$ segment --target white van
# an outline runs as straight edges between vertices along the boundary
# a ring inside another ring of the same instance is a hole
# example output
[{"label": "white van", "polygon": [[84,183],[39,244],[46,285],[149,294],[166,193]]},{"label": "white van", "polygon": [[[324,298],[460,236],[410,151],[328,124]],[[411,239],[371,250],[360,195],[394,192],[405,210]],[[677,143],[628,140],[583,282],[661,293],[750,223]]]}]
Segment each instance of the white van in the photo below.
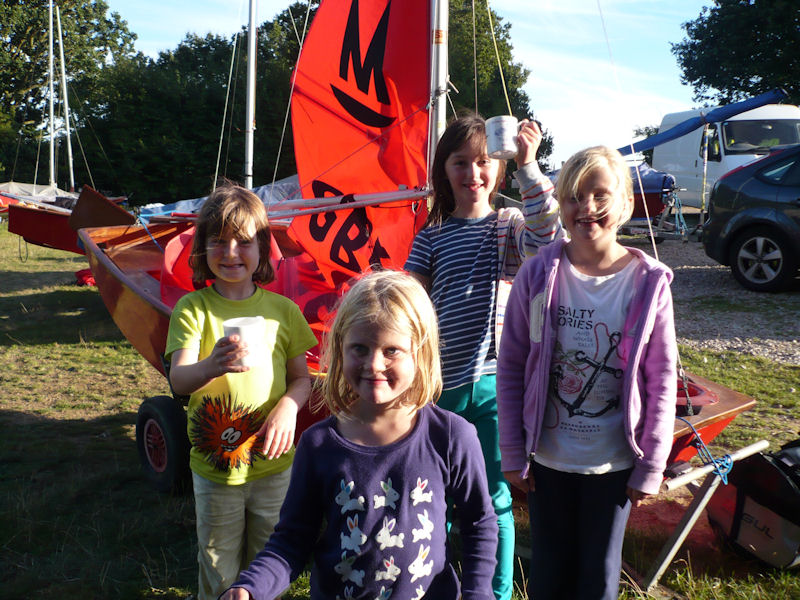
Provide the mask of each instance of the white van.
[{"label": "white van", "polygon": [[[725,121],[709,124],[705,200],[707,209],[708,195],[716,180],[729,171],[764,156],[775,146],[800,143],[800,108],[792,105],[769,104],[736,115]],[[653,168],[674,175],[677,182],[678,196],[684,206],[700,207],[703,176],[703,126],[681,137],[657,146],[653,150]],[[708,112],[714,108],[705,108],[668,114],[664,116],[659,129],[659,134],[682,122]]]}]

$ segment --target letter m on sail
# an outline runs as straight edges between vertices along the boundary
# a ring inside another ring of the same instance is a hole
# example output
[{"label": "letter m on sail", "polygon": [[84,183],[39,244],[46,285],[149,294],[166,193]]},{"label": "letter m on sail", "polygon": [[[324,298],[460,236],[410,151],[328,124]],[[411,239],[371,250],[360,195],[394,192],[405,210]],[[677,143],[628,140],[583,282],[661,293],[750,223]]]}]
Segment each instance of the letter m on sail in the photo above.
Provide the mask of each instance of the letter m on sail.
[{"label": "letter m on sail", "polygon": [[[339,72],[339,76],[344,80],[348,80],[350,66],[351,66],[357,88],[365,95],[369,95],[370,81],[374,80],[375,99],[380,103],[388,106],[390,103],[383,72],[383,64],[386,46],[391,1],[387,4],[374,32],[362,62],[361,55],[361,44],[359,28],[359,0],[353,0],[349,13],[342,44]],[[343,108],[352,116],[365,125],[373,127],[387,127],[394,121],[394,117],[382,115],[331,84],[332,91]]]}]

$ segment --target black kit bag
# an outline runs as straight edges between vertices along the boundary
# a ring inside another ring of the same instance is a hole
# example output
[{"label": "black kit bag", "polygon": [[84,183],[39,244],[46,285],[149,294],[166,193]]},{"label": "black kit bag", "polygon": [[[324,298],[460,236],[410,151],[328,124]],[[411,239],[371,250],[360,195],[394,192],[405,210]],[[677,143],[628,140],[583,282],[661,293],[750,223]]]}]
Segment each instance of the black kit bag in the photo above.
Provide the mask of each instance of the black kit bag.
[{"label": "black kit bag", "polygon": [[735,463],[728,476],[728,485],[720,484],[707,506],[707,515],[713,529],[725,539],[740,549],[774,567],[788,568],[800,565],[800,438],[783,446],[780,451],[773,453],[759,453]]}]

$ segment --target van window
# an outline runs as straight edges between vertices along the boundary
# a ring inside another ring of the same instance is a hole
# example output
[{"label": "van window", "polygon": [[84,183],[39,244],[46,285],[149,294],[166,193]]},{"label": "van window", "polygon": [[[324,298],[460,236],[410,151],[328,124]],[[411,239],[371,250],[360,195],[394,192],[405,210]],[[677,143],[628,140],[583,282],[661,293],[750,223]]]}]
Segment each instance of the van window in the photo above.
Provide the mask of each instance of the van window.
[{"label": "van window", "polygon": [[[707,138],[708,149],[707,150],[707,160],[718,162],[721,160],[720,151],[720,147],[718,129],[716,125],[709,125],[708,129]],[[701,136],[700,141],[699,155],[702,159],[704,155],[703,140],[703,136]]]},{"label": "van window", "polygon": [[800,143],[800,119],[782,119],[780,120],[746,120],[728,121],[723,124],[723,136],[726,154],[742,154],[765,153],[775,146]]}]

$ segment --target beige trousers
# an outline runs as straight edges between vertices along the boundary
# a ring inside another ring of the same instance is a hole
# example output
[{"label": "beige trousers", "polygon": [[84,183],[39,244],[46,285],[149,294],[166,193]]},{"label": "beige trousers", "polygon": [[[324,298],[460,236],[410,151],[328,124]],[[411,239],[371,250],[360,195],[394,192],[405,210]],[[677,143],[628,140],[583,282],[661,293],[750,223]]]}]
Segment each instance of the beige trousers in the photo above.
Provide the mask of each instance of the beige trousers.
[{"label": "beige trousers", "polygon": [[291,468],[282,472],[240,485],[227,485],[215,483],[193,473],[198,551],[199,576],[198,600],[214,600],[236,581],[241,570],[246,568],[268,539],[275,527],[288,486],[291,472]]}]

